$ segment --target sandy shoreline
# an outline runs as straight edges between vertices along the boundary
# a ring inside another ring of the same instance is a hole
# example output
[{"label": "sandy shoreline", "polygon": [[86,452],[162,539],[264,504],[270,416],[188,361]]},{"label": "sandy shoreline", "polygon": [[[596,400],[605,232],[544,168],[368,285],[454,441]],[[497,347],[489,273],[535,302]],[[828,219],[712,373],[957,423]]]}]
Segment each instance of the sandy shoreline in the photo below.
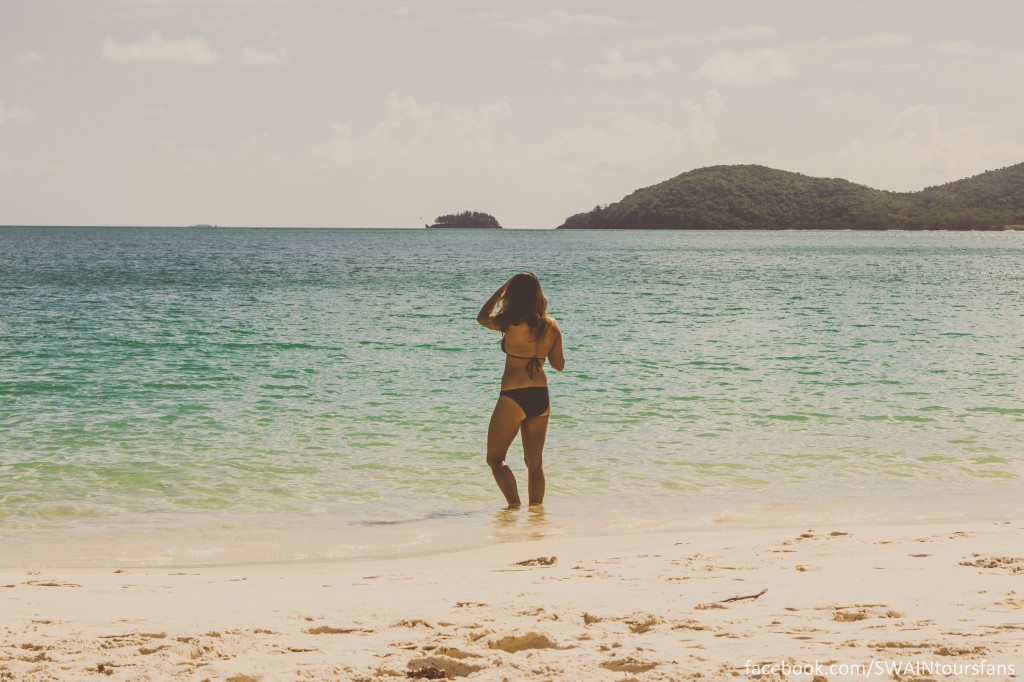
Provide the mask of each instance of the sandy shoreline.
[{"label": "sandy shoreline", "polygon": [[[806,679],[999,680],[1024,678],[1024,520],[987,523],[729,530],[514,542],[450,554],[361,562],[215,567],[211,568],[0,570],[0,680],[394,680],[448,675],[475,680],[661,680]],[[896,676],[888,666],[917,663]],[[817,666],[805,675],[784,666]]]}]

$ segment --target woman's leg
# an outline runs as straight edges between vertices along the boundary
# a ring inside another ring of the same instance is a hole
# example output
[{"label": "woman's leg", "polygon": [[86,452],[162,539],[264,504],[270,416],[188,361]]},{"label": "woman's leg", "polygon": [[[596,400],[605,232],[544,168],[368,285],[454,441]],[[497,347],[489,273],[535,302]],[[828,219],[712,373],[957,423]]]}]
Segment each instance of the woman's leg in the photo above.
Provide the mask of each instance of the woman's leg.
[{"label": "woman's leg", "polygon": [[514,474],[505,462],[507,451],[518,431],[525,415],[517,403],[510,398],[503,396],[498,398],[489,425],[487,443],[487,462],[491,469],[495,480],[510,506],[517,506],[521,504]]},{"label": "woman's leg", "polygon": [[542,504],[545,492],[545,480],[542,457],[550,413],[537,416],[526,419],[521,424],[521,438],[523,446],[525,461],[528,471],[529,504]]}]

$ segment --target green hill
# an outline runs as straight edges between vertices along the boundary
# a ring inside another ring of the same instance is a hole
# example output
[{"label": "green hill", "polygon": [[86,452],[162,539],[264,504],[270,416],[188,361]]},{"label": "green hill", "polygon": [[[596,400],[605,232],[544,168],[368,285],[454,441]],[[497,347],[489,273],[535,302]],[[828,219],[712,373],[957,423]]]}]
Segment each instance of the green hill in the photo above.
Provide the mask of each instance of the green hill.
[{"label": "green hill", "polygon": [[879,190],[840,179],[817,178],[755,165],[715,166],[694,170],[653,186],[636,191],[619,202],[569,217],[559,229],[680,229],[703,230],[750,229],[994,229],[1024,225],[1024,164],[1017,165],[913,193],[898,193]]}]

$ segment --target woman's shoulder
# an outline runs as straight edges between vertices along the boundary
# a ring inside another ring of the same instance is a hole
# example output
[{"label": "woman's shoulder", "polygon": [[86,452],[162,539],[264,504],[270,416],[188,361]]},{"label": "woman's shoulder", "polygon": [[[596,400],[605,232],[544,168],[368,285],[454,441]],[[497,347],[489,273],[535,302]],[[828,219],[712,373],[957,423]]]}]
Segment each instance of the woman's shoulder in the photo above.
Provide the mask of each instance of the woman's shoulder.
[{"label": "woman's shoulder", "polygon": [[561,331],[557,321],[553,318],[549,316],[545,316],[544,321],[544,327],[542,335],[538,337],[538,341],[545,343],[549,343],[553,344],[561,335]]}]

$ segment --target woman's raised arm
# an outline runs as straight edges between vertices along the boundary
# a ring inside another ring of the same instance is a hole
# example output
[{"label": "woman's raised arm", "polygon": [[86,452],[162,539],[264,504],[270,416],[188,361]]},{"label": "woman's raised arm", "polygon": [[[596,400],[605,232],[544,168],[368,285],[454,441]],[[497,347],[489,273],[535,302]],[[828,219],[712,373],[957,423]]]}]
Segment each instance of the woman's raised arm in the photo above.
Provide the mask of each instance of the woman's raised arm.
[{"label": "woman's raised arm", "polygon": [[494,294],[485,302],[477,316],[478,323],[490,329],[501,331],[500,327],[496,323],[492,314],[494,308],[507,288],[511,278],[496,290]]}]

